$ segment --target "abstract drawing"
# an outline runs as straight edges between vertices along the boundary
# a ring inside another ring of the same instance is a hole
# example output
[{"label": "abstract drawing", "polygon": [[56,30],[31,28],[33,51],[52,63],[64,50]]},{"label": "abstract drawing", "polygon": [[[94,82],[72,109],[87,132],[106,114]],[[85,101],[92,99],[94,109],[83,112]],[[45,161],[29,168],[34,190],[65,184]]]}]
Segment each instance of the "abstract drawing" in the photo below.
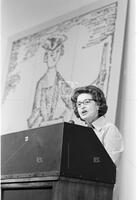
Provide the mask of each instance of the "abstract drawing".
[{"label": "abstract drawing", "polygon": [[114,65],[113,54],[116,37],[116,32],[118,17],[119,1],[112,1],[110,4],[108,0],[108,3],[94,8],[79,12],[78,14],[63,18],[57,22],[39,29],[36,31],[23,36],[13,40],[7,69],[5,85],[3,97],[3,112],[10,113],[9,117],[4,117],[5,126],[4,131],[12,131],[44,126],[47,122],[60,119],[68,121],[72,118],[72,107],[70,99],[72,92],[75,87],[91,84],[95,85],[102,89],[109,101],[111,87],[110,86],[112,76],[113,78]]}]

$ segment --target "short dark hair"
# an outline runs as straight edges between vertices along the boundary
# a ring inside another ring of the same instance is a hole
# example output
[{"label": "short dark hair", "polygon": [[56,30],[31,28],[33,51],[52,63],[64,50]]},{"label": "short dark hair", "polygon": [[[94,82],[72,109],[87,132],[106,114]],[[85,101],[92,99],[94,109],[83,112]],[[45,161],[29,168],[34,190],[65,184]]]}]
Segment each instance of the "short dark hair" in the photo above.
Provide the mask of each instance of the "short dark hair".
[{"label": "short dark hair", "polygon": [[104,116],[107,111],[108,107],[106,103],[106,99],[104,94],[102,90],[97,87],[92,85],[87,85],[89,86],[80,87],[76,88],[73,93],[71,97],[71,99],[73,107],[74,112],[76,116],[76,117],[81,119],[78,112],[76,102],[77,104],[77,99],[80,94],[85,93],[91,94],[93,99],[97,104],[99,107],[98,113],[98,117]]}]

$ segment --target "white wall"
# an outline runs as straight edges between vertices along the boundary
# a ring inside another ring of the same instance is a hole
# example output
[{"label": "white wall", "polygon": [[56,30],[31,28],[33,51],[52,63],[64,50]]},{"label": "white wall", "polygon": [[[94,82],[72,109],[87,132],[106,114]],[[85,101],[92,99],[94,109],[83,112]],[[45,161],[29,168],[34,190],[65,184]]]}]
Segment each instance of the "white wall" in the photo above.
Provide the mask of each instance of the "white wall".
[{"label": "white wall", "polygon": [[[136,144],[137,146],[136,136],[137,130],[136,126],[135,119],[137,119],[137,93],[135,92],[136,82],[136,77],[137,73],[135,72],[136,68],[135,63],[135,40],[137,37],[137,30],[135,31],[135,0],[129,0],[129,4],[127,25],[125,43],[124,53],[123,58],[124,58],[122,66],[118,104],[116,123],[124,137],[125,143],[125,151],[123,155],[121,164],[121,168],[119,172],[120,181],[120,200],[135,200],[137,197],[135,194],[137,184],[135,182],[135,175],[137,172],[136,151],[137,153]],[[78,8],[92,2],[97,0],[32,0],[2,0],[1,4],[2,18],[2,28],[1,32],[2,42],[2,61],[6,54],[6,49],[8,37],[22,31],[44,22]]]},{"label": "white wall", "polygon": [[125,150],[123,155],[121,169],[120,173],[121,177],[121,185],[120,200],[128,200],[132,199],[133,200],[137,199],[137,195],[136,191],[137,183],[136,177],[137,173],[137,128],[136,124],[137,116],[137,78],[136,80],[137,72],[135,60],[135,41],[137,38],[137,30],[135,30],[135,0],[130,0],[129,3],[128,10],[127,23],[125,40],[124,49],[123,61],[121,73],[119,96],[117,112],[117,122],[116,122],[120,129],[123,134],[125,143]]}]

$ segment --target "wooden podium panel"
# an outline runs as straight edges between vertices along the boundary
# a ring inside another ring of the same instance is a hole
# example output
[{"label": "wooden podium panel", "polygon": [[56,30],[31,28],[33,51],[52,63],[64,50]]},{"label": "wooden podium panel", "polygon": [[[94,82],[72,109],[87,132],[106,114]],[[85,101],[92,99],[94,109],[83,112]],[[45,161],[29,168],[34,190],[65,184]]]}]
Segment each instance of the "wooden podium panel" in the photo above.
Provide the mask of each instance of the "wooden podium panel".
[{"label": "wooden podium panel", "polygon": [[41,182],[36,182],[32,184],[31,182],[27,183],[13,183],[3,184],[2,187],[2,200],[112,200],[113,190],[113,185],[111,184],[101,183],[95,182],[76,179],[65,178],[61,178],[57,181]]},{"label": "wooden podium panel", "polygon": [[109,184],[85,181],[74,179],[67,179],[65,178],[58,182],[55,186],[55,191],[53,196],[53,200],[110,200],[112,199],[113,191],[113,186]]},{"label": "wooden podium panel", "polygon": [[52,200],[52,190],[51,188],[35,189],[19,189],[15,188],[17,189],[14,189],[10,190],[12,189],[4,190],[3,193],[3,199],[6,200]]},{"label": "wooden podium panel", "polygon": [[63,128],[63,124],[53,125],[39,128],[33,129],[2,135],[1,140],[1,155],[2,170],[1,168],[2,179],[7,179],[11,178],[12,179],[21,178],[42,177],[52,175],[58,176],[60,171],[61,157],[62,150]]},{"label": "wooden podium panel", "polygon": [[1,162],[2,200],[112,200],[113,188],[115,183],[116,167],[109,156],[101,143],[92,129],[78,125],[66,123],[64,122],[39,128],[27,130],[19,132],[7,134],[1,136]]},{"label": "wooden podium panel", "polygon": [[27,130],[20,132],[2,135],[1,140],[1,157],[2,167],[1,172],[3,180],[8,179],[28,178],[39,177],[47,177],[52,176],[74,178],[78,178],[82,179],[108,183],[113,184],[115,183],[116,167],[101,143],[92,129],[85,127],[73,124],[65,123],[61,123],[57,124],[51,125],[44,127]]}]

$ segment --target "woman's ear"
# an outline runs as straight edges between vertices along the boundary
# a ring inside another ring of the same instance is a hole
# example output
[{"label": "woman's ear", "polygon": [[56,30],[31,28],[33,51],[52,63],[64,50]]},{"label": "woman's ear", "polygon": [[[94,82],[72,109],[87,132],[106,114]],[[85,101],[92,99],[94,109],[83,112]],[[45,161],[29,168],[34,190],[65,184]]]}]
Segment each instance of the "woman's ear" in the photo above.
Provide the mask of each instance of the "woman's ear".
[{"label": "woman's ear", "polygon": [[99,111],[100,106],[96,103],[97,109]]}]

